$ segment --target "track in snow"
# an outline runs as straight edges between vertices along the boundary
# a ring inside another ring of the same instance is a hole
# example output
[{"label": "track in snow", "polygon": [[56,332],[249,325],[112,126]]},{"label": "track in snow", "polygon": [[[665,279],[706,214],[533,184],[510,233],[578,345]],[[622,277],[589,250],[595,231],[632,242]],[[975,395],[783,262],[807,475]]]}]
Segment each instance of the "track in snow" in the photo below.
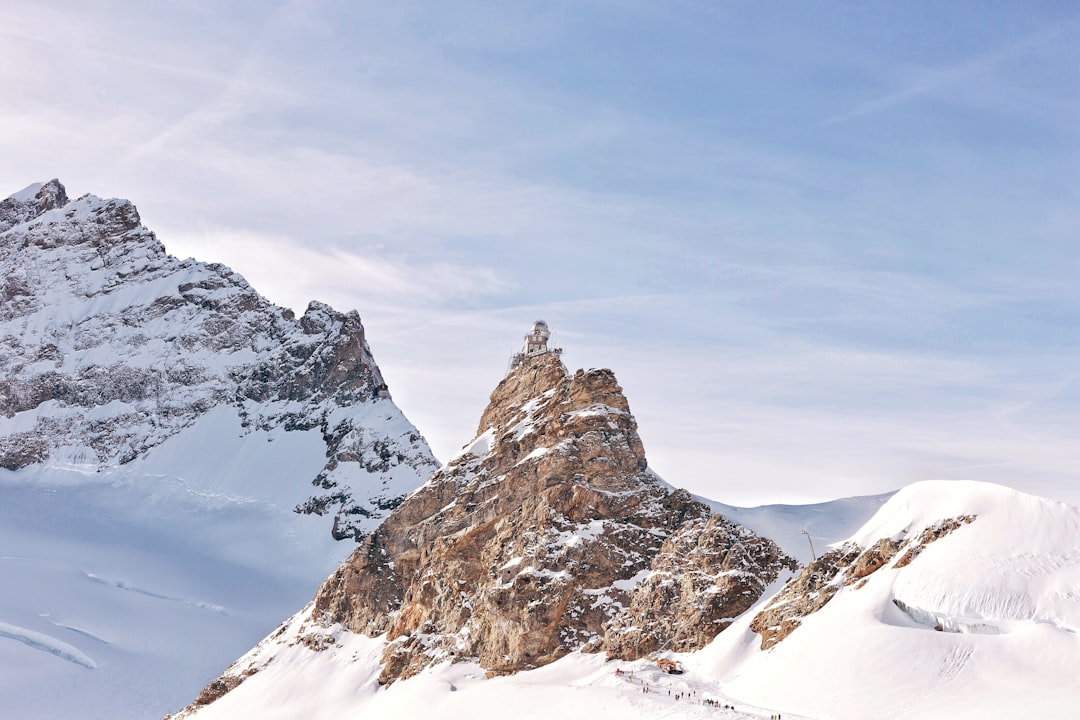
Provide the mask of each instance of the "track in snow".
[{"label": "track in snow", "polygon": [[190,605],[222,615],[228,615],[226,609],[222,606],[206,602],[174,597],[130,585],[124,581],[105,578],[92,573],[85,573],[86,577],[93,582],[158,599]]}]

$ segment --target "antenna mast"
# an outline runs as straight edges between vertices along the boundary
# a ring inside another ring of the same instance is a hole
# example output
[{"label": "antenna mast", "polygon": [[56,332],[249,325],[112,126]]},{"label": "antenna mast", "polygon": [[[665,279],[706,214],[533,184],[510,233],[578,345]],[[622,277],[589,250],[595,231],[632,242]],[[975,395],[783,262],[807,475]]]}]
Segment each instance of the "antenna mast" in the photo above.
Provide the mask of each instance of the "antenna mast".
[{"label": "antenna mast", "polygon": [[801,534],[803,534],[807,537],[810,547],[812,555],[812,559],[816,562],[816,553],[815,553],[811,537],[805,528],[801,530]]}]

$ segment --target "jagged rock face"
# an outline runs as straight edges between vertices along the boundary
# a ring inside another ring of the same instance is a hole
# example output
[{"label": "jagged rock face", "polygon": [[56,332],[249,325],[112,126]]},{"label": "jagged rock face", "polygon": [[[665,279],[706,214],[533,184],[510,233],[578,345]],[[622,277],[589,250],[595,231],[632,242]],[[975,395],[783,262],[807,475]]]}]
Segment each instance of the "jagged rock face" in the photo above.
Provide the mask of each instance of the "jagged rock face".
[{"label": "jagged rock face", "polygon": [[0,232],[3,232],[20,223],[30,220],[47,211],[62,207],[67,204],[68,200],[65,189],[56,178],[48,182],[37,185],[32,185],[17,194],[0,201]]},{"label": "jagged rock face", "polygon": [[0,467],[15,470],[37,463],[55,462],[96,469],[130,462],[189,426],[214,407],[231,406],[247,429],[320,430],[328,449],[325,469],[311,481],[318,489],[298,510],[332,515],[336,537],[361,537],[437,466],[423,438],[378,390],[384,381],[370,353],[359,316],[313,302],[298,321],[289,310],[272,305],[226,266],[173,258],[145,226],[131,202],[86,196],[70,202],[62,185],[56,180],[27,189],[0,204]]},{"label": "jagged rock face", "polygon": [[[492,673],[506,673],[546,664],[573,650],[608,650],[622,657],[636,657],[660,648],[697,649],[713,638],[727,619],[746,609],[791,561],[772,543],[717,517],[683,491],[672,491],[649,470],[633,416],[613,374],[608,370],[568,373],[553,353],[524,359],[495,389],[474,441],[408,498],[319,589],[311,617],[324,626],[339,623],[352,632],[388,636],[381,681],[410,676],[435,661],[475,658]],[[636,630],[644,623],[657,625],[647,631]]]},{"label": "jagged rock face", "polygon": [[861,549],[853,544],[846,544],[821,556],[809,564],[778,593],[762,611],[757,614],[751,624],[751,629],[762,636],[761,649],[768,649],[785,638],[798,627],[804,617],[819,610],[827,604],[841,587],[842,583],[837,581],[844,569],[850,566],[860,555]]},{"label": "jagged rock face", "polygon": [[[975,519],[971,514],[942,520],[925,528],[914,538],[880,538],[867,549],[851,541],[823,555],[807,566],[794,578],[753,619],[749,628],[761,636],[761,649],[765,650],[779,643],[799,627],[805,617],[821,609],[846,587],[853,586],[852,590],[858,590],[864,585],[868,576],[887,567],[897,570],[907,566],[930,544]],[[903,554],[896,558],[902,549]]]},{"label": "jagged rock face", "polygon": [[686,521],[664,543],[650,565],[649,574],[635,589],[628,611],[617,615],[607,627],[603,645],[610,656],[632,659],[663,649],[686,652],[703,647],[757,601],[784,569],[795,571],[798,563],[782,553],[774,543],[718,515]]}]

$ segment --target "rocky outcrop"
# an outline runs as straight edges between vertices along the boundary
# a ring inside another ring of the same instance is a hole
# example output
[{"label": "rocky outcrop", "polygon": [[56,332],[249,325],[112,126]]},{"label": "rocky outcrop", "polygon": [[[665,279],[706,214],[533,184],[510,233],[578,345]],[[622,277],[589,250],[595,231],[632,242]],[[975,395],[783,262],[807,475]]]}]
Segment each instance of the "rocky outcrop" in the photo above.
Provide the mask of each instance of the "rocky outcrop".
[{"label": "rocky outcrop", "polygon": [[919,537],[914,541],[908,544],[904,553],[895,563],[895,568],[901,568],[910,564],[930,544],[946,536],[966,524],[972,523],[975,519],[975,515],[965,515],[952,518],[944,519],[933,525],[924,528]]},{"label": "rocky outcrop", "polygon": [[[573,651],[602,652],[628,660],[660,651],[699,650],[754,603],[784,569],[795,570],[795,562],[770,541],[713,513],[683,490],[672,489],[649,469],[637,425],[621,388],[611,370],[566,371],[558,352],[546,350],[547,325],[538,321],[506,377],[495,387],[473,440],[396,509],[321,586],[311,604],[224,672],[223,678],[247,678],[283,655],[295,662],[297,652],[321,653],[348,645],[348,634],[383,637],[379,681],[387,685],[441,662],[476,661],[492,676],[543,666]],[[175,717],[184,717],[198,709],[191,706]],[[212,694],[229,683],[211,685]]]},{"label": "rocky outcrop", "polygon": [[805,617],[820,610],[842,590],[851,585],[855,591],[863,586],[869,576],[887,566],[903,549],[903,553],[890,567],[895,570],[905,567],[930,544],[975,519],[972,514],[942,520],[924,528],[916,538],[881,538],[865,549],[852,542],[846,543],[816,559],[787,584],[752,620],[750,629],[761,635],[761,649],[765,650],[779,643],[799,627]]},{"label": "rocky outcrop", "polygon": [[62,207],[67,204],[68,200],[65,188],[56,178],[45,183],[31,185],[15,195],[9,197],[0,202],[0,233],[4,232],[18,224],[29,221],[50,210]]},{"label": "rocky outcrop", "polygon": [[98,469],[129,463],[189,427],[214,408],[228,407],[247,433],[279,429],[318,432],[326,443],[326,464],[316,477],[296,478],[316,489],[296,510],[329,516],[337,538],[360,538],[438,466],[424,440],[387,397],[357,312],[342,313],[315,301],[298,320],[291,311],[272,305],[228,267],[170,257],[130,202],[86,196],[70,202],[62,185],[56,180],[28,188],[0,203],[0,438],[0,468],[15,470],[43,462]]},{"label": "rocky outcrop", "polygon": [[381,680],[388,683],[444,660],[475,658],[492,673],[506,673],[543,665],[575,650],[606,651],[621,657],[637,657],[661,649],[699,649],[758,598],[782,568],[795,566],[774,544],[715,515],[684,491],[673,491],[650,471],[629,405],[611,370],[589,370],[569,375],[553,352],[524,358],[494,390],[474,440],[395,511],[320,589],[315,599],[312,621],[374,636],[388,634]]},{"label": "rocky outcrop", "polygon": [[801,624],[802,619],[824,607],[833,597],[842,585],[837,580],[842,577],[845,568],[849,567],[860,555],[860,549],[855,544],[846,544],[819,557],[806,567],[781,590],[751,622],[750,629],[762,636],[761,649],[767,649],[784,639]]},{"label": "rocky outcrop", "polygon": [[650,564],[648,574],[635,588],[627,611],[619,614],[607,625],[602,648],[611,656],[630,660],[662,650],[685,652],[703,647],[757,601],[783,570],[796,571],[796,561],[783,554],[772,541],[761,537],[719,515],[687,520],[666,540]]}]

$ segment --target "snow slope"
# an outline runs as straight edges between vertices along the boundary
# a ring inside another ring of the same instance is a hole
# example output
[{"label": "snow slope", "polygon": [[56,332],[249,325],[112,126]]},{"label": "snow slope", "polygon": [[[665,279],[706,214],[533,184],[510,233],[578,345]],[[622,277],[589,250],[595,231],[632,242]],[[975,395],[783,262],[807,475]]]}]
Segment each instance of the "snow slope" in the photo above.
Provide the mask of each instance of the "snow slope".
[{"label": "snow slope", "polygon": [[[334,541],[321,518],[292,512],[296,501],[279,488],[265,496],[252,492],[247,483],[321,466],[321,456],[304,450],[319,439],[281,430],[251,433],[238,445],[238,420],[211,413],[198,422],[204,435],[219,438],[200,453],[184,451],[185,436],[173,437],[140,461],[98,472],[32,467],[15,472],[0,470],[0,693],[4,716],[26,720],[74,717],[89,719],[156,718],[190,700],[190,693],[309,599],[321,580],[338,565],[354,544]],[[243,467],[234,489],[220,484],[219,463],[225,450],[236,450],[233,462]]]},{"label": "snow slope", "polygon": [[[186,705],[201,687],[307,602],[354,546],[333,541],[318,518],[292,513],[293,500],[278,489],[277,503],[241,490],[258,478],[273,476],[273,470],[304,474],[321,461],[304,452],[304,444],[317,442],[299,432],[255,431],[233,446],[242,429],[224,413],[210,413],[194,437],[203,452],[194,452],[185,435],[170,439],[133,464],[100,473],[58,468],[0,471],[0,651],[2,715],[28,720],[75,717],[87,720],[155,718]],[[275,672],[297,675],[287,683],[269,674],[250,690],[265,682],[279,717],[306,717],[286,710],[312,706],[329,717],[358,702],[384,717],[414,717],[430,705],[432,717],[486,716],[481,708],[514,706],[604,717],[695,717],[663,695],[639,697],[640,688],[613,682],[613,667],[596,656],[572,656],[549,670],[487,682],[475,665],[441,667],[382,695],[359,678],[377,677],[382,642],[351,635],[344,641],[362,650],[335,649],[330,670],[309,658],[299,670],[282,665]],[[687,679],[702,697],[723,698],[718,683],[698,675]],[[236,491],[216,484],[222,462],[236,475]],[[352,651],[374,659],[370,665],[351,663]],[[709,707],[707,717],[745,717]],[[319,703],[311,703],[308,686],[318,687]],[[235,718],[254,716],[242,707],[229,716]],[[656,676],[650,683],[657,688],[669,679]],[[798,525],[788,533],[799,538]]]},{"label": "snow slope", "polygon": [[[349,633],[336,626],[320,629],[318,638],[329,647],[317,653],[291,639],[309,632],[308,607],[237,663],[262,667],[236,688],[188,717],[199,720],[231,720],[256,717],[262,720],[336,720],[343,717],[408,718],[443,720],[502,718],[509,714],[520,720],[549,720],[553,718],[590,718],[594,720],[630,720],[638,718],[675,718],[727,720],[771,717],[769,708],[732,703],[709,678],[692,674],[673,676],[662,673],[652,661],[606,661],[602,655],[574,653],[545,667],[508,676],[490,677],[474,662],[436,665],[411,678],[385,688],[378,686],[379,662],[386,637],[375,638]],[[784,715],[792,720],[801,716]]]},{"label": "snow slope", "polygon": [[730,696],[812,716],[848,718],[970,718],[1003,717],[1077,718],[1080,693],[1080,509],[999,486],[972,482],[923,482],[902,489],[849,540],[866,549],[882,538],[913,538],[945,518],[974,515],[974,520],[926,546],[906,567],[897,568],[898,559],[868,576],[866,584],[843,587],[823,609],[804,618],[800,627],[764,653],[746,615],[694,659],[696,669],[720,680]]}]

